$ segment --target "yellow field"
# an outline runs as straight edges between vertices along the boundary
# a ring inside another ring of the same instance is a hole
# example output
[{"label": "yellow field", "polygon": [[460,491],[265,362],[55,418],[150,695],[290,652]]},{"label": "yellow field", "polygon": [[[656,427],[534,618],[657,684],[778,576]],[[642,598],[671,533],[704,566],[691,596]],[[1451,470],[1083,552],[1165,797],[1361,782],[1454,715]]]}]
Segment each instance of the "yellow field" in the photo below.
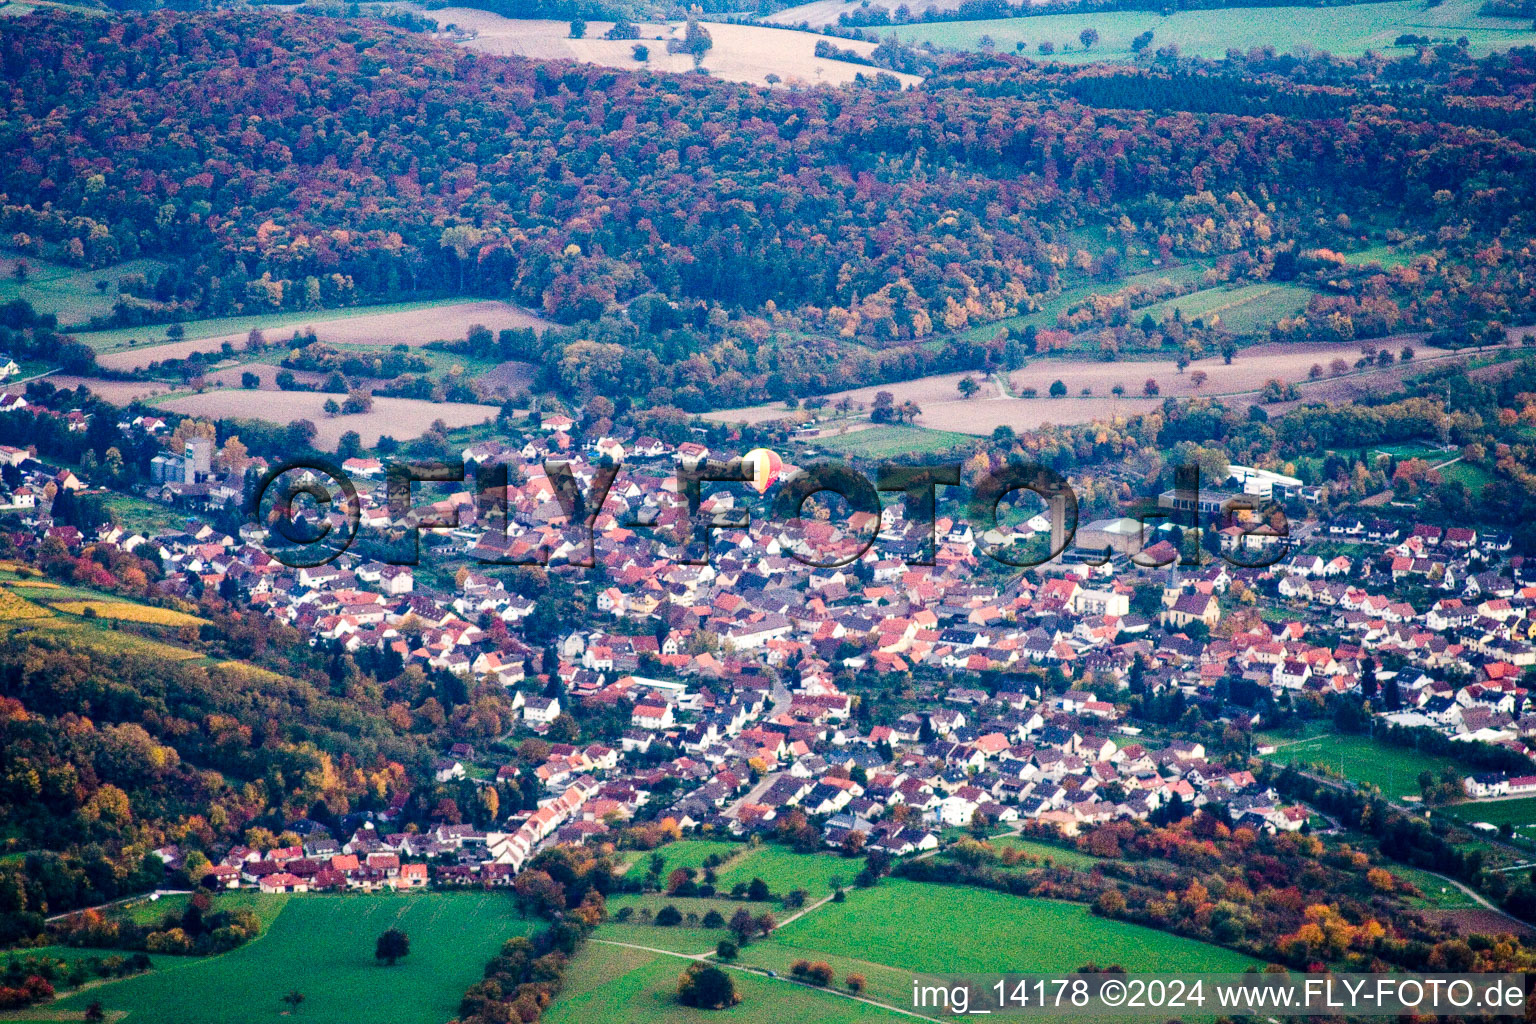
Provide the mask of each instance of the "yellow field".
[{"label": "yellow field", "polygon": [[0,622],[30,619],[47,618],[51,613],[46,609],[32,603],[6,589],[0,589]]},{"label": "yellow field", "polygon": [[59,584],[51,582],[39,580],[16,580],[7,582],[6,586],[15,589],[37,589],[56,590],[61,589]]},{"label": "yellow field", "polygon": [[130,653],[172,662],[195,660],[204,657],[200,653],[137,635],[108,628],[104,620],[87,620],[63,618],[46,613],[49,617],[41,618],[8,620],[0,614],[0,638],[22,631],[46,631],[37,633],[110,653]]},{"label": "yellow field", "polygon": [[89,609],[99,618],[121,620],[155,625],[182,626],[206,624],[208,620],[178,611],[121,601],[64,601],[51,604],[56,610],[76,615],[84,615]]}]

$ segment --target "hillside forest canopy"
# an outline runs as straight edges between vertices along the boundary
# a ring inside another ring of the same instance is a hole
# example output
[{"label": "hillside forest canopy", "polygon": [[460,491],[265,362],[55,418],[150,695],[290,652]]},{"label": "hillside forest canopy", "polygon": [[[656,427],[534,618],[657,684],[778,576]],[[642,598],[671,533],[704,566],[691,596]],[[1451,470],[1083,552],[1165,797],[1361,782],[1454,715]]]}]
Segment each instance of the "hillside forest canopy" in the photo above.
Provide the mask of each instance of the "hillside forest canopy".
[{"label": "hillside forest canopy", "polygon": [[[378,22],[290,16],[259,11],[100,17],[57,12],[7,19],[0,32],[6,87],[0,229],[16,248],[87,268],[150,255],[168,263],[159,276],[121,281],[112,326],[460,294],[509,298],[549,317],[549,331],[509,331],[480,343],[491,354],[536,362],[541,386],[687,412],[948,371],[1013,364],[1077,331],[1098,330],[1106,356],[1217,343],[1182,325],[1140,319],[1119,283],[1133,264],[1202,266],[1206,281],[1303,281],[1317,290],[1304,315],[1287,321],[1283,340],[1333,342],[1409,330],[1435,332],[1442,343],[1477,343],[1496,325],[1529,322],[1536,304],[1530,244],[1532,50],[1474,58],[1457,45],[1425,46],[1405,60],[1231,54],[1225,61],[1066,68],[989,54],[951,57],[919,89],[788,90],[479,54]],[[1017,331],[1007,322],[1073,284],[1101,290],[1057,331]],[[1418,253],[1400,266],[1351,271],[1341,253],[1383,234]]]}]

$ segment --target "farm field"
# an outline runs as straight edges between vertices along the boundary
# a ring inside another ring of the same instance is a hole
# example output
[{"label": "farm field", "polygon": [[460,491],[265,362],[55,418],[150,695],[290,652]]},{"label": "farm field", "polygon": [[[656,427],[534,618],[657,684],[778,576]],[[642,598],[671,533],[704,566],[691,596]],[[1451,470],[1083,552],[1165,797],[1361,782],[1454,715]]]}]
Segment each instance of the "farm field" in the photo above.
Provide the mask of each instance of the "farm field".
[{"label": "farm field", "polygon": [[208,623],[206,619],[174,610],[149,606],[127,601],[77,600],[50,602],[50,606],[61,612],[89,617],[93,615],[98,618],[176,627],[185,626],[198,626]]},{"label": "farm field", "polygon": [[873,890],[851,890],[845,903],[830,903],[742,950],[741,962],[785,973],[797,959],[826,960],[842,980],[849,973],[864,973],[870,997],[895,1005],[909,1003],[913,973],[1001,973],[1006,971],[1067,972],[1088,964],[1119,964],[1131,971],[1242,971],[1255,962],[1232,951],[1130,924],[1101,919],[1079,904],[1016,897],[986,890],[887,879]]},{"label": "farm field", "polygon": [[[686,53],[668,54],[665,41],[682,37],[683,23],[640,24],[640,40],[609,40],[602,37],[614,23],[590,21],[583,39],[571,39],[568,21],[511,19],[481,10],[453,7],[429,10],[428,14],[445,28],[449,25],[476,34],[463,45],[484,52],[544,59],[566,59],[628,70],[646,69],[675,73],[693,72],[693,59]],[[708,23],[713,45],[703,60],[703,68],[717,79],[754,84],[814,85],[852,83],[858,74],[873,75],[877,69],[846,61],[815,57],[815,45],[824,38],[817,34],[751,25]],[[877,44],[838,39],[837,46],[867,55]],[[638,43],[648,48],[648,60],[637,62],[632,48]],[[916,75],[897,74],[905,86],[921,81]],[[778,76],[774,84],[769,82],[768,75]]]},{"label": "farm field", "polygon": [[[1181,56],[1220,59],[1229,48],[1244,51],[1269,46],[1288,54],[1307,46],[1345,56],[1358,56],[1371,49],[1391,55],[1410,54],[1411,49],[1392,45],[1399,34],[1410,33],[1451,41],[1465,35],[1473,52],[1482,53],[1536,42],[1529,19],[1498,19],[1479,15],[1480,0],[1451,0],[1429,9],[1417,0],[1336,7],[1228,8],[1173,13],[1166,17],[1150,12],[1112,12],[1049,15],[1006,19],[903,25],[878,31],[893,31],[901,41],[917,45],[927,41],[946,49],[979,50],[987,36],[999,52],[1013,52],[1021,41],[1029,58],[1081,63],[1091,61],[1130,61],[1135,58],[1130,43],[1135,36],[1149,30],[1154,33],[1152,47],[1178,45]],[[1080,31],[1094,27],[1102,38],[1091,50],[1084,51],[1078,41]],[[1044,59],[1037,55],[1038,43],[1054,42],[1058,52]],[[779,15],[792,17],[792,9]]]},{"label": "farm field", "polygon": [[[853,429],[845,433],[834,433],[819,435],[808,441],[814,447],[835,453],[868,458],[879,458],[912,453],[939,453],[975,439],[969,435],[950,431],[940,431],[906,425],[878,424],[862,429]],[[837,431],[839,424],[833,423],[827,429]]]},{"label": "farm field", "polygon": [[[1306,376],[1313,362],[1327,366],[1334,358],[1345,358],[1352,366],[1360,351],[1357,345],[1318,345],[1299,351],[1293,346],[1259,345],[1242,350],[1230,366],[1217,355],[1197,362],[1181,375],[1173,359],[1110,362],[1079,357],[1041,357],[1010,375],[1010,387],[1015,396],[1032,387],[1037,396],[1009,398],[998,395],[991,382],[984,382],[982,393],[969,401],[960,397],[957,384],[967,373],[952,373],[848,390],[827,396],[831,403],[846,397],[868,409],[877,391],[890,391],[898,405],[911,399],[923,409],[917,425],[933,430],[985,435],[1001,424],[1020,431],[1050,424],[1076,424],[1155,411],[1167,397],[1184,398],[1253,395],[1271,378],[1299,384],[1302,402],[1343,400],[1335,392],[1357,389],[1363,392],[1379,391],[1381,378],[1396,379],[1430,360],[1471,356],[1422,346],[1422,338],[1404,336],[1376,341],[1382,348],[1411,342],[1418,349],[1415,362],[1314,381]],[[796,416],[779,402],[706,413],[704,418],[724,422],[757,423]],[[1049,387],[1058,379],[1069,389],[1066,398],[1048,398]],[[1146,398],[1141,391],[1148,377],[1159,382],[1159,396]],[[1204,387],[1196,388],[1192,376],[1197,369],[1208,374]],[[1116,384],[1126,389],[1122,397],[1112,394]],[[1091,389],[1089,397],[1079,394],[1085,386]]]},{"label": "farm field", "polygon": [[21,628],[38,629],[101,650],[112,652],[127,652],[170,661],[187,661],[201,658],[200,653],[150,639],[128,632],[119,632],[82,620],[63,619],[56,617],[8,622],[0,619],[0,637]]},{"label": "farm field", "polygon": [[1419,795],[1418,775],[1427,770],[1437,777],[1445,768],[1454,768],[1465,775],[1472,770],[1450,758],[1419,753],[1410,749],[1391,746],[1364,736],[1328,735],[1286,744],[1271,754],[1263,755],[1263,759],[1278,764],[1294,764],[1300,766],[1325,766],[1351,782],[1377,785],[1390,800]]},{"label": "farm field", "polygon": [[[0,255],[0,304],[19,299],[28,302],[37,312],[55,314],[62,329],[86,324],[94,317],[109,315],[118,296],[118,279],[131,274],[158,275],[165,265],[160,261],[148,259],[133,260],[102,268],[76,268],[32,256]],[[17,281],[15,273],[17,264],[24,260],[29,268],[25,281]],[[108,282],[105,290],[97,290],[96,281]]]},{"label": "farm field", "polygon": [[[8,571],[0,580],[0,637],[24,630],[44,630],[94,648],[111,652],[130,652],[171,661],[185,661],[200,658],[199,653],[115,627],[110,620],[103,618],[94,619],[56,612],[42,603],[48,601],[99,600],[100,595],[79,588],[63,587],[44,580],[16,580]],[[143,609],[143,614],[181,614],[121,601],[108,602]]]},{"label": "farm field", "polygon": [[182,414],[219,419],[261,419],[284,425],[305,418],[316,425],[315,446],[334,451],[343,432],[357,431],[364,447],[372,447],[383,434],[403,440],[420,436],[439,418],[451,429],[476,425],[494,419],[499,411],[497,406],[474,403],[433,402],[428,400],[385,397],[374,397],[371,412],[328,417],[322,406],[337,396],[314,392],[273,392],[234,390],[220,390],[159,400],[158,406]]},{"label": "farm field", "polygon": [[[306,996],[299,1018],[329,1024],[398,1024],[402,1021],[436,1022],[451,1019],[464,990],[480,977],[484,964],[507,937],[530,933],[536,924],[516,916],[510,896],[499,892],[351,895],[308,895],[289,898],[265,933],[246,946],[217,957],[185,960],[143,976],[95,987],[13,1020],[58,1020],[57,1010],[79,1010],[95,998],[110,1012],[125,1013],[125,1024],[254,1024],[287,1016],[279,997],[295,988]],[[411,954],[393,968],[380,967],[373,958],[374,939],[391,926],[405,930],[411,939]]]},{"label": "farm field", "polygon": [[611,945],[595,940],[589,942],[573,963],[560,997],[540,1017],[547,1024],[706,1024],[717,1020],[734,1024],[785,1024],[798,1021],[819,1024],[896,1024],[913,1018],[844,997],[744,971],[734,971],[732,975],[742,1002],[730,1010],[704,1011],[681,1006],[674,1000],[678,976],[688,963],[683,959],[647,951]]},{"label": "farm field", "polygon": [[270,343],[295,330],[313,328],[319,340],[326,343],[388,346],[399,344],[418,346],[434,341],[463,338],[469,327],[480,323],[494,331],[518,327],[542,328],[547,322],[519,306],[500,301],[472,300],[464,301],[431,301],[204,320],[184,323],[185,339],[166,342],[166,324],[78,334],[77,339],[99,351],[98,364],[108,369],[131,370],[147,366],[150,362],[184,358],[195,352],[218,352],[226,342],[241,350],[251,329],[262,329]]}]

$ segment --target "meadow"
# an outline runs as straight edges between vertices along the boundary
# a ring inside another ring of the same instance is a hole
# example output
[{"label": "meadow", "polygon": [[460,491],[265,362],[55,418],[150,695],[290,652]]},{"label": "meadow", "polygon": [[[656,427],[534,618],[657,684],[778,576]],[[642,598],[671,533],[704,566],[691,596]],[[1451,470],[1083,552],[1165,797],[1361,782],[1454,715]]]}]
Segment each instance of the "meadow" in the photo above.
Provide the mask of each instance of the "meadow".
[{"label": "meadow", "polygon": [[725,928],[709,929],[697,923],[666,926],[644,923],[634,916],[627,922],[619,922],[614,916],[627,909],[637,915],[644,909],[652,917],[664,907],[672,906],[685,916],[692,914],[700,920],[712,910],[727,921],[743,908],[756,918],[766,912],[781,920],[788,915],[777,904],[723,899],[686,898],[656,893],[614,895],[608,901],[609,921],[602,926],[602,937],[611,940],[687,954],[698,954],[712,951],[718,942],[731,936]]},{"label": "meadow", "polygon": [[[250,909],[261,922],[264,929],[270,926],[277,918],[292,897],[285,894],[265,894],[249,889],[212,893],[214,911]],[[156,924],[168,914],[180,914],[184,912],[192,894],[172,893],[153,898],[146,897],[115,905],[109,912],[110,916],[132,921],[138,924]]]},{"label": "meadow", "polygon": [[[1411,48],[1393,46],[1400,34],[1428,35],[1431,39],[1452,41],[1465,36],[1473,53],[1482,53],[1536,42],[1530,19],[1499,19],[1479,15],[1480,0],[1452,0],[1428,9],[1420,0],[1397,2],[1320,7],[1234,8],[1175,12],[1165,16],[1151,12],[1109,12],[1047,15],[1018,18],[905,25],[883,30],[910,44],[929,42],[946,49],[1015,52],[1018,43],[1029,58],[1079,63],[1134,60],[1131,40],[1143,32],[1153,32],[1152,49],[1175,44],[1183,57],[1222,58],[1229,49],[1244,51],[1271,46],[1278,52],[1293,53],[1308,47],[1345,56],[1358,56],[1371,49],[1393,55],[1411,55]],[[1090,27],[1100,32],[1100,43],[1084,51],[1078,34]],[[1041,42],[1053,42],[1058,52],[1043,58],[1037,51]]]},{"label": "meadow", "polygon": [[829,903],[741,951],[741,962],[785,973],[798,959],[827,960],[841,981],[851,972],[865,975],[870,997],[894,1005],[909,1003],[913,973],[1069,972],[1091,963],[1105,966],[1118,963],[1130,971],[1242,971],[1255,962],[1236,952],[1131,924],[1098,918],[1080,904],[1017,897],[986,890],[887,879],[874,889],[850,891],[844,903]]},{"label": "meadow", "polygon": [[1390,799],[1420,795],[1418,775],[1427,770],[1437,777],[1447,768],[1453,768],[1463,775],[1472,770],[1448,757],[1425,754],[1406,748],[1392,746],[1364,736],[1328,735],[1285,744],[1262,759],[1279,764],[1294,764],[1305,767],[1324,766],[1351,782],[1375,785]]},{"label": "meadow", "polygon": [[[832,433],[811,438],[809,443],[825,451],[868,459],[882,459],[897,455],[925,454],[932,455],[948,451],[957,445],[968,444],[976,439],[968,434],[962,434],[947,430],[932,430],[893,423],[878,423],[873,426],[851,430],[844,434]],[[826,429],[836,432],[838,424],[832,423]]]},{"label": "meadow", "polygon": [[[59,1020],[58,1010],[78,1011],[95,999],[110,1013],[122,1013],[125,1024],[252,1024],[288,1016],[280,997],[295,989],[306,996],[295,1017],[325,1024],[391,1024],[445,1021],[453,1017],[462,992],[479,977],[485,963],[507,937],[532,933],[537,922],[520,918],[506,893],[467,892],[353,895],[307,895],[288,898],[262,935],[247,945],[218,957],[183,960],[139,977],[108,983],[13,1019],[28,1021]],[[389,927],[403,928],[411,939],[411,953],[393,968],[378,965],[372,956],[376,936]]]},{"label": "meadow", "polygon": [[1447,910],[1467,910],[1481,907],[1478,903],[1459,888],[1446,879],[1427,871],[1401,864],[1392,864],[1387,868],[1396,878],[1410,883],[1423,894],[1419,897],[1407,897],[1408,905],[1420,909]]},{"label": "meadow", "polygon": [[1240,336],[1264,335],[1281,318],[1292,316],[1304,309],[1313,294],[1310,289],[1291,285],[1259,283],[1230,288],[1208,289],[1155,304],[1139,311],[1135,319],[1139,322],[1142,315],[1149,315],[1159,323],[1176,309],[1186,321],[1203,320],[1208,324],[1218,318],[1224,328]]},{"label": "meadow", "polygon": [[[138,259],[98,269],[72,267],[29,255],[21,256],[13,253],[0,257],[0,303],[21,299],[27,302],[38,312],[54,314],[63,329],[87,324],[93,317],[104,317],[110,314],[118,294],[117,281],[128,274],[142,274],[151,279],[159,274],[166,264],[156,260]],[[24,260],[28,269],[24,280],[17,280],[16,268]],[[97,288],[97,282],[107,282],[104,288]]]},{"label": "meadow", "polygon": [[[664,862],[661,878],[664,886],[669,874],[680,867],[700,869],[712,854],[722,859],[716,870],[716,891],[727,893],[738,884],[750,884],[754,878],[761,878],[776,898],[795,890],[804,890],[812,901],[830,894],[836,885],[847,886],[858,875],[864,863],[861,858],[845,858],[833,853],[802,854],[774,844],[753,845],[715,840],[680,840],[657,849]],[[648,873],[651,852],[644,852],[630,864],[625,877],[635,881]]]},{"label": "meadow", "polygon": [[804,890],[812,901],[832,893],[835,884],[849,885],[865,865],[862,858],[845,858],[833,853],[800,854],[780,846],[763,845],[720,868],[717,873],[717,887],[727,892],[739,883],[750,883],[753,878],[762,878],[774,895],[780,897],[796,889]]},{"label": "meadow", "polygon": [[[1111,282],[1092,282],[1065,289],[1054,296],[1044,299],[1037,310],[964,329],[955,335],[960,338],[973,341],[989,341],[1000,329],[1033,326],[1039,328],[1056,328],[1058,317],[1095,294],[1106,295],[1133,286],[1153,286],[1165,282],[1182,288],[1197,282],[1208,268],[1203,262],[1190,261],[1175,267],[1156,267],[1126,276]],[[1087,248],[1101,248],[1107,240],[1082,238],[1080,243]]]},{"label": "meadow", "polygon": [[572,965],[560,998],[540,1018],[546,1024],[704,1024],[711,1021],[732,1024],[785,1024],[792,1021],[819,1024],[896,1024],[913,1018],[844,997],[738,970],[731,973],[742,1003],[724,1011],[703,1011],[680,1006],[675,999],[677,979],[687,962],[680,958],[617,946],[594,940],[580,953]]}]

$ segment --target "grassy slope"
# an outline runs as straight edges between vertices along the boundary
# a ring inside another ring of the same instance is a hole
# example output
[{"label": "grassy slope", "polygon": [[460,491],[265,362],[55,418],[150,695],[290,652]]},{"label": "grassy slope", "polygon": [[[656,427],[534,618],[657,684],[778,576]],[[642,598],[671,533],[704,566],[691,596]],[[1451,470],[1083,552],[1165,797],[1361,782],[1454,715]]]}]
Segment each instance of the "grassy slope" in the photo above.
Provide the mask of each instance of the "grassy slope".
[{"label": "grassy slope", "polygon": [[[437,1024],[452,1017],[463,991],[480,977],[484,964],[508,936],[531,933],[536,923],[518,918],[506,893],[439,893],[301,896],[289,899],[267,932],[249,945],[222,956],[185,962],[139,977],[109,984],[61,1001],[61,1008],[79,1010],[92,999],[99,999],[108,1011],[127,1011],[126,1024],[248,1024],[281,1018],[286,1008],[278,999],[293,988],[307,996],[298,1015],[317,1024]],[[393,968],[380,967],[372,958],[375,936],[390,926],[402,927],[411,938],[411,954]]]},{"label": "grassy slope", "polygon": [[[138,259],[99,269],[80,269],[30,256],[21,257],[29,266],[25,282],[15,280],[15,272],[18,256],[11,254],[0,258],[0,303],[22,298],[39,312],[55,314],[61,326],[66,328],[87,323],[92,317],[109,315],[118,295],[117,281],[126,275],[140,273],[152,279],[166,266],[157,260]],[[109,282],[105,291],[97,291],[97,280]]]},{"label": "grassy slope", "polygon": [[1231,288],[1209,289],[1153,305],[1139,311],[1133,319],[1138,323],[1144,314],[1160,322],[1176,308],[1181,311],[1186,321],[1219,317],[1225,328],[1239,335],[1262,333],[1283,317],[1294,315],[1304,309],[1312,294],[1309,289],[1288,285],[1260,283]]},{"label": "grassy slope", "polygon": [[1242,971],[1253,962],[1238,953],[1138,926],[1094,917],[1084,905],[1020,897],[984,890],[888,880],[873,890],[853,890],[844,904],[828,904],[743,951],[741,961],[785,973],[797,959],[826,960],[835,969],[839,983],[851,972],[865,975],[870,996],[897,1006],[909,1001],[913,973],[999,973],[1009,971],[1057,972],[1073,970],[1088,963],[1118,963],[1133,971]]},{"label": "grassy slope", "polygon": [[[1094,60],[1129,61],[1134,57],[1129,44],[1137,34],[1154,31],[1153,48],[1176,44],[1183,56],[1221,58],[1230,47],[1242,51],[1269,46],[1286,53],[1309,46],[1343,55],[1358,55],[1370,49],[1406,54],[1412,50],[1391,46],[1397,35],[1408,33],[1452,40],[1466,35],[1474,51],[1481,52],[1536,42],[1529,20],[1497,19],[1478,15],[1479,0],[1451,0],[1427,10],[1420,0],[1339,7],[1233,8],[1179,12],[1166,17],[1150,12],[1085,13],[1006,19],[897,26],[894,31],[903,42],[931,42],[945,48],[980,49],[982,37],[990,36],[999,52],[1014,52],[1017,41],[1026,42],[1025,53],[1035,59],[1039,42],[1070,43],[1074,51],[1057,53],[1052,60],[1075,62]],[[1099,30],[1102,41],[1089,52],[1081,51],[1078,34],[1090,27]]]},{"label": "grassy slope", "polygon": [[[17,580],[14,573],[0,569],[0,634],[23,629],[36,629],[67,636],[91,647],[112,652],[129,651],[173,661],[193,660],[202,657],[197,652],[133,632],[130,628],[114,629],[112,620],[105,617],[89,618],[46,606],[45,602],[78,599],[112,604],[120,608],[143,608],[143,614],[151,615],[160,610],[134,604],[114,595],[110,596],[82,588],[58,586],[37,586],[49,582],[33,578],[13,587]],[[32,606],[23,613],[20,601]]]},{"label": "grassy slope", "polygon": [[772,980],[742,972],[731,972],[742,1003],[725,1011],[699,1011],[680,1006],[674,1001],[678,976],[687,964],[682,959],[593,942],[583,951],[574,964],[561,998],[547,1010],[541,1019],[548,1024],[704,1024],[709,1021],[736,1024],[785,1024],[792,1021],[819,1024],[891,1024],[911,1018],[779,980]]}]

